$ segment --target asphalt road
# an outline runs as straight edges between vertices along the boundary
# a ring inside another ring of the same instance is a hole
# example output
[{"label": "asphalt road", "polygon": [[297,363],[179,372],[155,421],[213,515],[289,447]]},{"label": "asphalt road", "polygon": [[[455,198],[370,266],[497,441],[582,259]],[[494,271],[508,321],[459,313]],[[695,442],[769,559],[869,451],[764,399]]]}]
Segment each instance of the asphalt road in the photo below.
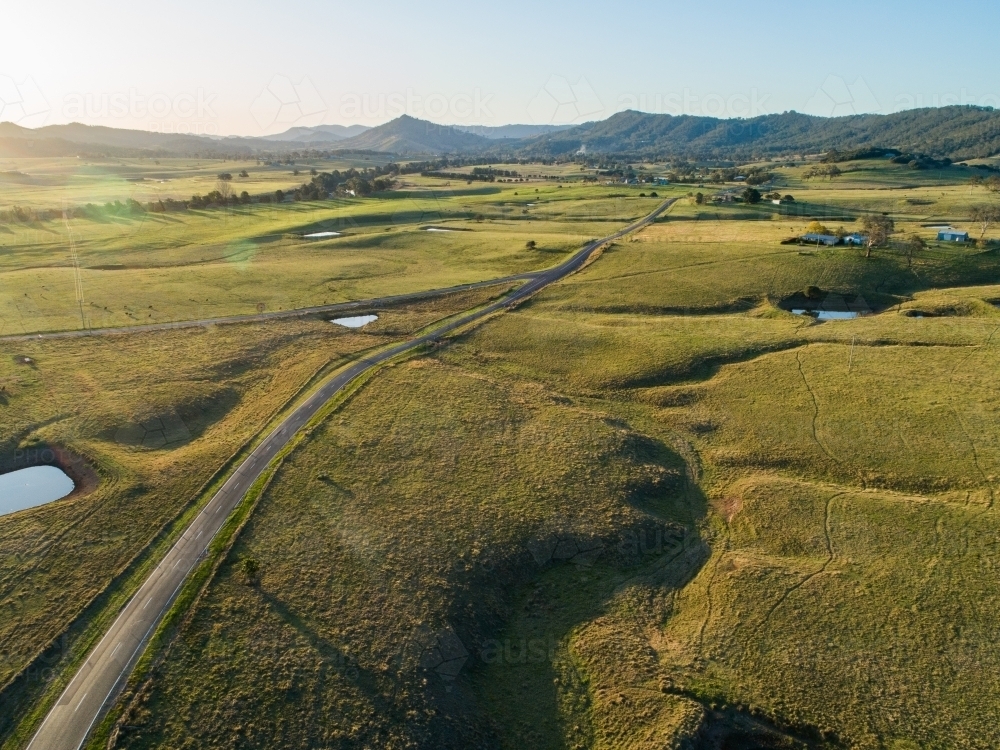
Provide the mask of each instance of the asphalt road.
[{"label": "asphalt road", "polygon": [[506,298],[454,320],[430,333],[399,344],[354,363],[325,383],[263,440],[212,498],[142,585],[89,656],[43,721],[29,745],[29,750],[78,750],[114,694],[133,668],[151,634],[174,599],[185,579],[206,553],[210,543],[251,486],[281,449],[330,399],[360,375],[396,356],[435,340],[452,331],[493,313],[513,306],[541,289],[580,268],[598,247],[650,223],[672,203],[669,199],[646,217],[605,238],[590,243],[562,264],[536,275]]}]

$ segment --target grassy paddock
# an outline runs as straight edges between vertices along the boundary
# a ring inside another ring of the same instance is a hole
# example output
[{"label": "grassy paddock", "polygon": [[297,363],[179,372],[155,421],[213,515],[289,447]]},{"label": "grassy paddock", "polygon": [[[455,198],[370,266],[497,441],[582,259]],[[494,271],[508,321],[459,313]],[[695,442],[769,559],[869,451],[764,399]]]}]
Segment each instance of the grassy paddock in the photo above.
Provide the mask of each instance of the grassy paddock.
[{"label": "grassy paddock", "polygon": [[[1000,469],[995,379],[998,287],[995,251],[932,244],[909,265],[898,250],[818,250],[779,244],[809,217],[763,206],[699,206],[681,201],[665,219],[611,248],[572,278],[420,357],[384,370],[307,436],[286,458],[238,538],[122,718],[114,746],[567,747],[989,748],[998,706],[995,611],[999,597],[996,484]],[[571,225],[582,217],[639,215],[645,199],[599,186],[538,187],[457,186],[451,200],[471,206],[472,217],[440,217],[456,228],[490,226],[509,237],[553,222]],[[865,179],[800,182],[803,202],[845,217],[890,210],[901,229],[931,237],[930,214],[960,215],[968,188],[918,173],[911,189],[897,169]],[[861,295],[881,313],[848,321],[818,322],[780,307],[811,286],[849,300]],[[240,564],[249,557],[260,563],[259,579],[247,579]],[[946,194],[935,206],[908,201],[932,191]]]},{"label": "grassy paddock", "polygon": [[[506,186],[456,187],[419,177],[395,192],[371,199],[349,199],[132,216],[19,223],[0,226],[0,335],[134,325],[290,309],[444,287],[542,269],[554,265],[581,245],[649,212],[656,200],[634,196],[607,197],[607,191],[578,187],[564,190],[545,184],[529,193]],[[304,235],[326,231],[341,232],[334,238],[307,239]],[[426,228],[439,224],[449,232],[427,232]]]},{"label": "grassy paddock", "polygon": [[87,606],[99,599],[113,608],[118,600],[108,586],[132,585],[131,571],[142,550],[198,496],[205,482],[268,423],[298,392],[320,374],[371,349],[421,329],[433,321],[481,303],[498,292],[492,288],[423,302],[395,310],[381,310],[378,324],[357,332],[310,319],[75,340],[28,342],[17,351],[33,360],[27,366],[12,357],[0,363],[5,419],[1,454],[6,470],[24,467],[47,446],[61,446],[85,460],[98,480],[66,500],[0,518],[0,607],[4,609],[0,679],[4,685],[36,660],[36,655],[53,643],[40,668],[9,689],[15,691],[4,701],[3,732],[10,731],[22,695],[41,691],[86,648],[87,619],[106,615]]}]

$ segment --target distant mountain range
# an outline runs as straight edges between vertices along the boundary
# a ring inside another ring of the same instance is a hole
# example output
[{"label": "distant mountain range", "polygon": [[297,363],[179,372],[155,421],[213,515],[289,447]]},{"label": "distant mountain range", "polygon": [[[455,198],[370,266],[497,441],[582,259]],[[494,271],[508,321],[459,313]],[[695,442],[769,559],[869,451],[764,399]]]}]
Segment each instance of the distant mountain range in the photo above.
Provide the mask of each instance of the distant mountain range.
[{"label": "distant mountain range", "polygon": [[624,111],[603,120],[575,126],[513,125],[496,127],[439,125],[405,115],[377,127],[329,125],[296,127],[275,136],[215,138],[71,124],[28,129],[9,123],[0,123],[0,156],[49,156],[91,154],[122,156],[248,154],[311,149],[383,152],[404,157],[451,155],[490,158],[561,158],[580,152],[634,157],[674,157],[734,159],[869,148],[890,148],[956,160],[1000,155],[1000,112],[989,108],[956,106],[910,110],[889,115],[860,115],[826,118],[790,112],[740,120]]},{"label": "distant mountain range", "polygon": [[368,126],[360,125],[345,126],[333,124],[308,127],[294,127],[280,134],[260,137],[260,140],[301,143],[325,143],[342,141],[361,134],[370,129]]},{"label": "distant mountain range", "polygon": [[570,129],[574,127],[573,125],[542,125],[513,124],[500,126],[485,126],[479,125],[471,126],[455,125],[456,129],[482,136],[490,140],[509,139],[523,139]]},{"label": "distant mountain range", "polygon": [[184,155],[199,153],[207,154],[225,150],[231,153],[251,153],[250,144],[224,148],[210,138],[183,134],[166,134],[147,131],[83,125],[78,123],[54,125],[33,129],[23,128],[10,122],[0,122],[0,156],[60,156],[102,153],[117,156]]}]

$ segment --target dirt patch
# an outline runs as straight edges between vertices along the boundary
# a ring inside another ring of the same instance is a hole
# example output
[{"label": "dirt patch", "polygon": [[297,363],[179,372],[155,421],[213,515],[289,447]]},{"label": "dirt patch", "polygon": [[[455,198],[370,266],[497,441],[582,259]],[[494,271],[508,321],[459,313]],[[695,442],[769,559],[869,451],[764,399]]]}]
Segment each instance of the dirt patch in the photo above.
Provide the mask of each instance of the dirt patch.
[{"label": "dirt patch", "polygon": [[0,457],[0,474],[37,466],[54,466],[60,469],[74,482],[75,488],[73,492],[62,499],[75,499],[88,494],[96,489],[100,480],[99,476],[88,460],[59,444],[36,444],[19,448],[12,454]]},{"label": "dirt patch", "polygon": [[742,496],[736,495],[732,495],[722,499],[718,506],[718,510],[723,516],[728,524],[731,524],[736,515],[742,511],[744,505]]}]

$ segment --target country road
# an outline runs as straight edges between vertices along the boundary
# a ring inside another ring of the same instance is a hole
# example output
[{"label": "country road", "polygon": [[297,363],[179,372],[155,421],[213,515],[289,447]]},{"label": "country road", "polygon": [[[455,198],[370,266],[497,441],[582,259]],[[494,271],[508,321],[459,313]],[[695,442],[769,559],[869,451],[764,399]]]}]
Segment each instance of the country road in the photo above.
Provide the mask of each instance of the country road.
[{"label": "country road", "polygon": [[7,335],[0,336],[0,343],[88,337],[137,333],[240,323],[265,321],[354,311],[358,309],[383,307],[492,286],[535,278],[543,272],[529,272],[515,275],[441,288],[327,305],[250,314],[127,326]]},{"label": "country road", "polygon": [[[673,203],[672,199],[663,202],[652,213],[605,238],[591,242],[566,261],[551,269],[529,276],[527,282],[503,299],[453,320],[431,332],[394,346],[353,363],[326,382],[297,408],[253,450],[202,510],[131,599],[81,667],[45,718],[28,746],[29,750],[78,750],[113,696],[132,670],[150,636],[173,601],[182,584],[207,551],[210,543],[251,486],[285,445],[334,396],[362,374],[399,355],[419,347],[491,314],[511,307],[552,283],[579,269],[599,246],[619,238],[652,222]],[[331,308],[316,308],[317,313]]]}]

